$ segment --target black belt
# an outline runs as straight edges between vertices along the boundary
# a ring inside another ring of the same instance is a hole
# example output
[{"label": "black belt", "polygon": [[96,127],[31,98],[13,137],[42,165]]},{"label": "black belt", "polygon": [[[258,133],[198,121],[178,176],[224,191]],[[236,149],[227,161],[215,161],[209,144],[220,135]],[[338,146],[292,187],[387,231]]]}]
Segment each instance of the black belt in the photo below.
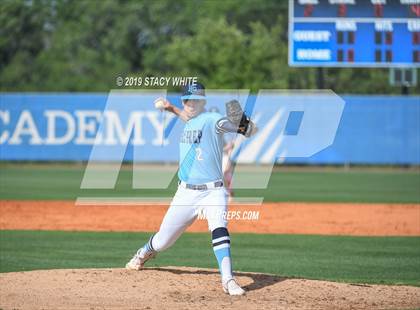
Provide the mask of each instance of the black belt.
[{"label": "black belt", "polygon": [[[208,188],[209,187],[205,184],[203,184],[197,185],[184,183],[186,188],[188,189],[195,190],[207,190]],[[221,181],[216,181],[218,182],[214,182],[214,187],[223,187],[223,182]],[[181,184],[181,181],[179,181],[178,184]]]}]

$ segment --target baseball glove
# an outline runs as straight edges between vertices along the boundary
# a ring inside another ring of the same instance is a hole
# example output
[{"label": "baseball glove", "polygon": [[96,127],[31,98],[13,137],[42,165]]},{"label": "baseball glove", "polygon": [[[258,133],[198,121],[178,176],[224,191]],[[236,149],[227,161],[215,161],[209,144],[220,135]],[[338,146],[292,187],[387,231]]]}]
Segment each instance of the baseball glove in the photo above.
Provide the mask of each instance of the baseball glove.
[{"label": "baseball glove", "polygon": [[251,136],[254,130],[253,129],[255,126],[247,115],[244,113],[240,104],[237,100],[232,100],[226,103],[226,111],[227,117],[234,125],[238,127],[238,128],[237,132],[247,137]]}]

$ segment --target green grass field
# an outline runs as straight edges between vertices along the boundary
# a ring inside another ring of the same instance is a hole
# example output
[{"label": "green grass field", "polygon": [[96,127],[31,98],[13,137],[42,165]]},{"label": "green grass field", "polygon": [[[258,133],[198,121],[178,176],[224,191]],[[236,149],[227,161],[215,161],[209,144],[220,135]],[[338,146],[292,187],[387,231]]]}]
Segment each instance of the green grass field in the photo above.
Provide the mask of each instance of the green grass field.
[{"label": "green grass field", "polygon": [[[268,188],[264,190],[236,190],[237,196],[252,196],[265,197],[265,201],[332,202],[361,202],[408,203],[420,203],[420,176],[419,171],[392,170],[388,169],[380,170],[353,170],[333,169],[310,171],[302,169],[292,171],[287,170],[274,172],[271,176]],[[126,166],[120,173],[114,190],[81,190],[80,186],[85,167],[81,165],[41,165],[1,164],[0,169],[0,199],[56,199],[73,200],[79,197],[103,196],[124,197],[165,196],[170,197],[174,194],[176,186],[175,178],[167,190],[148,190],[132,189],[132,172]]]},{"label": "green grass field", "polygon": [[[232,250],[235,270],[271,273],[286,277],[295,277],[359,283],[403,284],[420,286],[420,237],[364,237],[234,234],[232,238]],[[420,176],[418,170],[372,169],[329,169],[324,170],[284,169],[273,173],[267,190],[237,191],[238,196],[264,196],[266,201],[349,202],[420,203]],[[150,235],[146,233],[106,233],[19,231],[0,231],[0,272],[61,268],[122,267],[138,247],[142,245]],[[121,170],[115,190],[80,190],[84,169],[83,165],[0,164],[0,199],[56,199],[73,200],[79,197],[101,196],[120,197],[159,196],[173,196],[176,184],[175,179],[167,190],[136,190],[131,187],[132,174],[128,166]],[[184,234],[172,248],[163,253],[148,266],[191,266],[216,268],[216,261],[211,250],[209,234]]]},{"label": "green grass field", "polygon": [[[388,238],[281,235],[234,234],[232,238],[232,252],[235,270],[261,272],[275,274],[286,277],[294,277],[312,279],[324,279],[343,282],[364,283],[407,284],[420,286],[420,270],[419,266],[420,248],[420,238],[396,237]],[[15,231],[0,231],[1,258],[0,272],[58,268],[82,268],[123,267],[138,247],[149,239],[150,233],[114,233]],[[217,263],[212,251],[210,235],[203,233],[185,233],[171,249],[159,254],[157,259],[151,261],[147,266],[191,266],[217,268]]]}]

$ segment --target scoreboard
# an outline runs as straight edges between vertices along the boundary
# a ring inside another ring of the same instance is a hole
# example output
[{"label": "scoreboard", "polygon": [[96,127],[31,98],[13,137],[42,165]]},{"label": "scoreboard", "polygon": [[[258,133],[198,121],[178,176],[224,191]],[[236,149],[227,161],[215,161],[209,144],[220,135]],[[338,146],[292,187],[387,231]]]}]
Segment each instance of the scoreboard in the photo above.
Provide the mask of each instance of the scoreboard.
[{"label": "scoreboard", "polygon": [[289,66],[344,67],[420,67],[420,0],[289,0]]}]

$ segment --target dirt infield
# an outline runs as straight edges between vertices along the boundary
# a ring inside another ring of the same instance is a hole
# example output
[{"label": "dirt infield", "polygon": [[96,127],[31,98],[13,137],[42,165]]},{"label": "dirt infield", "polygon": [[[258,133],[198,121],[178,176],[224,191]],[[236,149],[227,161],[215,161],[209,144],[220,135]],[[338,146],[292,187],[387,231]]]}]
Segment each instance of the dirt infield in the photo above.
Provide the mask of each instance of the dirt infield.
[{"label": "dirt infield", "polygon": [[[267,203],[260,206],[232,206],[229,211],[240,211],[242,215],[246,211],[259,211],[259,216],[257,220],[231,219],[229,223],[229,229],[233,232],[300,234],[387,236],[420,236],[420,204],[366,204],[344,203]],[[167,207],[163,205],[137,206],[77,206],[71,201],[14,201],[1,200],[0,205],[0,229],[47,230],[88,231],[154,231],[158,229]],[[205,220],[198,220],[186,231],[195,232],[207,232],[207,224]]]},{"label": "dirt infield", "polygon": [[222,292],[217,270],[179,267],[167,267],[165,268],[147,268],[139,272],[120,269],[53,270],[0,274],[0,308],[5,309],[158,309],[285,309],[405,309],[420,307],[420,288],[403,286],[358,285],[299,279],[287,279],[269,275],[253,273],[238,273],[237,278],[247,291],[245,296],[233,297],[226,295]]},{"label": "dirt infield", "polygon": [[[203,308],[218,309],[400,309],[420,308],[420,287],[349,284],[301,279],[289,279],[271,275],[252,273],[237,273],[237,278],[247,291],[247,296],[231,297],[224,294],[221,289],[219,272],[215,270],[180,267],[147,268],[139,272],[115,269],[47,270],[4,273],[0,274],[0,309],[191,309]],[[233,206],[230,211],[260,211],[258,220],[230,220],[229,228],[234,232],[309,234],[400,236],[420,236],[420,205],[301,203],[271,203],[260,206]],[[0,202],[0,229],[17,229],[87,231],[156,231],[167,208],[163,205],[137,206],[77,206],[71,201],[4,201]],[[207,231],[206,220],[198,220],[187,230],[191,232]]]}]

